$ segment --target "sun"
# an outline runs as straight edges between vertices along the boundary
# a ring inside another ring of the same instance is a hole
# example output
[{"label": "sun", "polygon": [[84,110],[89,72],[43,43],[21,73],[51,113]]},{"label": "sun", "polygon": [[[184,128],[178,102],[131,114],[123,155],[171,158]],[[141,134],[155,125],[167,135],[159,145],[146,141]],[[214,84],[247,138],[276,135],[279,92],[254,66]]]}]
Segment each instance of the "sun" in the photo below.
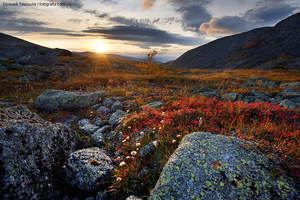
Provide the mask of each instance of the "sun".
[{"label": "sun", "polygon": [[109,49],[108,45],[104,42],[102,41],[99,41],[95,42],[93,46],[94,46],[93,49],[96,53],[104,53],[108,51]]}]

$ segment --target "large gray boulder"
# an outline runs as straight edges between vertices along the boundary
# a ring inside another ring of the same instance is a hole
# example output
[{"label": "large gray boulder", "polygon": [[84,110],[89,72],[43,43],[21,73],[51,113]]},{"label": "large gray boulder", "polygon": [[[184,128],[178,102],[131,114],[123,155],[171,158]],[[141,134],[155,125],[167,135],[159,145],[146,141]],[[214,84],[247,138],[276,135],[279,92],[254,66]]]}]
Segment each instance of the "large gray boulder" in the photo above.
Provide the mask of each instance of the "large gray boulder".
[{"label": "large gray boulder", "polygon": [[72,92],[59,90],[47,90],[42,93],[42,94],[38,96],[35,102],[35,107],[42,111],[52,112],[56,112],[62,110],[73,110],[86,108],[96,104],[107,94],[105,92],[83,93]]},{"label": "large gray boulder", "polygon": [[114,168],[112,161],[108,155],[102,150],[96,147],[93,148],[83,149],[72,153],[69,157],[66,164],[65,171],[65,176],[68,183],[73,186],[81,190],[90,192],[95,191],[100,189],[106,185]]},{"label": "large gray boulder", "polygon": [[75,139],[74,135],[69,128],[61,124],[55,124],[45,121],[35,114],[31,112],[25,107],[18,106],[5,109],[0,109],[0,167],[1,171],[0,182],[1,188],[0,195],[0,199],[11,200],[11,199],[20,200],[28,199],[32,200],[45,199],[58,199],[56,190],[58,186],[55,176],[59,170],[63,166],[64,160],[72,150],[75,143]]},{"label": "large gray boulder", "polygon": [[237,138],[203,132],[196,132],[184,137],[178,148],[173,154],[165,165],[158,181],[151,195],[150,200],[167,200],[171,199],[184,200],[191,200],[195,199],[204,200],[230,200],[241,199],[245,200],[262,199],[291,200],[300,198],[299,192],[293,180],[281,174],[274,176],[274,170],[276,166],[271,160],[255,149],[255,145],[244,141]]}]

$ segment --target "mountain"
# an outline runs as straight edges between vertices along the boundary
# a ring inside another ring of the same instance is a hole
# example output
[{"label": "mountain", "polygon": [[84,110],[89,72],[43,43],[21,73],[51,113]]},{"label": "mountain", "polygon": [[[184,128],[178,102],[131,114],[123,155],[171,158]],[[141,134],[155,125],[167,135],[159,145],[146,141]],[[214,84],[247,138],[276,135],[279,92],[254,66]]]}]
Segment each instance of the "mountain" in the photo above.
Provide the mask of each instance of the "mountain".
[{"label": "mountain", "polygon": [[53,49],[37,45],[21,39],[8,35],[0,33],[0,62],[3,61],[9,60],[19,64],[23,64],[48,65],[55,65],[57,62],[57,56],[71,56],[72,54],[70,51],[62,49]]},{"label": "mountain", "polygon": [[174,61],[168,63],[168,66],[180,68],[226,68],[230,69],[243,68],[259,68],[263,69],[272,68],[296,68],[300,69],[300,12],[282,21],[273,27],[265,27],[234,35],[218,39],[209,43],[191,50],[185,53]]}]

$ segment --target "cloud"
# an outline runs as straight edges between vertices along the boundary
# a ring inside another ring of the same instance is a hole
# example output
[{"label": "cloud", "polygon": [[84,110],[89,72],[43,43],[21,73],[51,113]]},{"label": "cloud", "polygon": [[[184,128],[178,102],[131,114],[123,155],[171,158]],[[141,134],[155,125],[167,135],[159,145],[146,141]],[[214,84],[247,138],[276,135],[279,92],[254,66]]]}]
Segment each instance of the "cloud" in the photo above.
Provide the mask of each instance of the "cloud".
[{"label": "cloud", "polygon": [[153,7],[156,0],[143,0],[143,7],[144,9],[148,9]]},{"label": "cloud", "polygon": [[[266,3],[261,6],[258,7],[247,11],[243,18],[244,18],[254,23],[265,24],[273,24],[292,14],[296,9],[297,8],[282,1],[268,0],[265,2],[269,2],[269,4]],[[270,5],[270,1],[274,2]]]},{"label": "cloud", "polygon": [[208,35],[219,36],[223,36],[241,32],[249,30],[254,28],[273,25],[283,19],[294,13],[297,8],[291,5],[286,3],[285,0],[265,0],[258,3],[255,8],[249,10],[241,16],[226,16],[218,18],[214,18],[207,22],[202,24],[199,29],[203,33]]},{"label": "cloud", "polygon": [[148,43],[148,45],[158,45],[169,44],[192,45],[198,42],[193,38],[183,36],[176,34],[172,34],[166,31],[158,29],[148,27],[128,26],[114,26],[110,28],[89,28],[88,30],[84,30],[83,32],[88,33],[93,33],[103,37],[107,39],[118,40],[119,40],[142,43]]},{"label": "cloud", "polygon": [[83,6],[83,4],[81,0],[47,0],[50,2],[55,3],[59,3],[63,5],[65,6],[63,7],[70,8],[76,10],[81,9]]},{"label": "cloud", "polygon": [[70,32],[70,31],[63,29],[47,27],[48,24],[44,22],[29,18],[23,17],[22,18],[22,13],[14,11],[4,8],[0,8],[0,14],[1,18],[0,23],[0,30],[5,31],[14,31],[35,32]]},{"label": "cloud", "polygon": [[206,8],[212,0],[168,0],[173,6],[178,13],[182,16],[182,23],[184,28],[188,30],[198,30],[198,29],[202,23],[209,21],[212,17],[211,15]]},{"label": "cloud", "polygon": [[209,22],[201,24],[200,28],[198,29],[202,32],[208,35],[217,36],[222,36],[243,31],[247,29],[249,24],[248,23],[248,22],[237,16],[224,16],[226,17],[218,18],[212,18]]}]

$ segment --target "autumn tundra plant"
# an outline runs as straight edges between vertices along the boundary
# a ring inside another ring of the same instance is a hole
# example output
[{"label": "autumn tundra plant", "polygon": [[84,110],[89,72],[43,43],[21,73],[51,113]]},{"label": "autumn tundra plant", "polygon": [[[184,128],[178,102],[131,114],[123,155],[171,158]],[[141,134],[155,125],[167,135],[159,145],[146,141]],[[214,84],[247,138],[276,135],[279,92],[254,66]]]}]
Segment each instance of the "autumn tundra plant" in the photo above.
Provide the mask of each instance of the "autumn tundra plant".
[{"label": "autumn tundra plant", "polygon": [[[114,191],[141,193],[147,195],[147,191],[154,187],[156,181],[163,166],[169,157],[176,148],[183,136],[192,132],[199,131],[203,131],[238,137],[258,143],[262,149],[268,149],[268,152],[276,152],[283,157],[290,156],[294,158],[300,158],[300,119],[299,110],[290,110],[273,105],[269,103],[258,102],[249,104],[241,102],[228,102],[213,98],[199,97],[201,98],[188,98],[174,102],[159,109],[144,107],[143,111],[134,114],[124,120],[123,127],[120,134],[123,136],[121,144],[117,147],[116,151],[120,152],[120,156],[116,160],[119,164],[117,170],[115,170],[115,181],[111,188]],[[296,175],[300,178],[299,171],[295,171]]]}]

